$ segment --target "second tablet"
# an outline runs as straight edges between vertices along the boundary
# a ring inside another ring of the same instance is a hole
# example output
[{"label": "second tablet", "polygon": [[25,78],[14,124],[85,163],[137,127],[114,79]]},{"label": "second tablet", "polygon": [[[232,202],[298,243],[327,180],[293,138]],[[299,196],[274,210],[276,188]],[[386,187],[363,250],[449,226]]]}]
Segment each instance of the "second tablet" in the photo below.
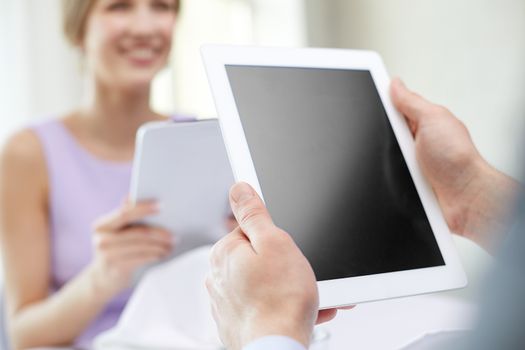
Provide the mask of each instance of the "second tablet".
[{"label": "second tablet", "polygon": [[149,218],[143,223],[164,228],[175,234],[175,245],[174,256],[200,246],[214,243],[226,233],[225,223],[231,212],[228,198],[229,190],[234,181],[232,172],[217,119],[200,121],[179,123],[165,122],[148,123],[140,128],[137,135],[137,143],[131,185],[131,200],[135,202],[142,200],[157,200],[160,206],[160,211],[158,215]]}]

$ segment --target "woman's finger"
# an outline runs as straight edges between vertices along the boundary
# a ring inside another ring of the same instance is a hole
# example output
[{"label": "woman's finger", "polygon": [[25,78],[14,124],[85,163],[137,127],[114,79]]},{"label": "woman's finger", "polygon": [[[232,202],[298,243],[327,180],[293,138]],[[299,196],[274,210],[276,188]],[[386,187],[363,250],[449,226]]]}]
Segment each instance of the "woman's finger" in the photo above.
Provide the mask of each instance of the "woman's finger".
[{"label": "woman's finger", "polygon": [[173,245],[173,236],[167,231],[162,229],[144,226],[138,226],[134,227],[130,227],[118,232],[102,233],[102,232],[95,235],[95,241],[97,246],[104,249],[111,249],[116,246],[129,245],[138,245],[147,243],[151,241],[161,244],[171,246]]},{"label": "woman's finger", "polygon": [[130,204],[126,204],[122,207],[97,221],[94,226],[94,231],[118,231],[130,225],[134,224],[147,217],[158,213],[158,205],[152,201],[145,202],[140,202],[134,205]]},{"label": "woman's finger", "polygon": [[171,247],[163,245],[160,245],[156,243],[149,242],[144,244],[138,245],[123,245],[112,250],[108,255],[108,259],[113,262],[120,261],[131,260],[141,258],[152,257],[156,257],[159,259],[166,257],[172,252]]},{"label": "woman's finger", "polygon": [[157,257],[159,256],[151,255],[141,255],[143,256],[139,256],[132,258],[128,259],[122,262],[121,267],[122,271],[126,273],[131,273],[140,268],[145,266],[159,262],[162,258]]}]

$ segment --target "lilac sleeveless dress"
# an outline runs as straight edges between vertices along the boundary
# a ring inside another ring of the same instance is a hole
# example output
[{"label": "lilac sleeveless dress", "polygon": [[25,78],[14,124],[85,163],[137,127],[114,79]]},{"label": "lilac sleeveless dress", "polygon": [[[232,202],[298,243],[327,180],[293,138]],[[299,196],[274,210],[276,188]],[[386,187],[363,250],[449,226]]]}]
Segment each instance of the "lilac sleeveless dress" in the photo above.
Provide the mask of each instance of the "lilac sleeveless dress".
[{"label": "lilac sleeveless dress", "polygon": [[[119,207],[123,203],[129,192],[132,165],[130,161],[121,163],[102,160],[94,156],[81,146],[60,120],[51,120],[38,125],[32,128],[41,142],[45,158],[49,180],[49,217],[51,240],[52,292],[56,291],[78,274],[91,262],[94,254],[92,246],[92,226],[95,220]],[[104,310],[75,342],[75,346],[89,348],[94,337],[115,325],[130,295],[130,291],[126,291],[110,302]],[[195,120],[193,118],[178,116],[172,118],[175,122]]]}]

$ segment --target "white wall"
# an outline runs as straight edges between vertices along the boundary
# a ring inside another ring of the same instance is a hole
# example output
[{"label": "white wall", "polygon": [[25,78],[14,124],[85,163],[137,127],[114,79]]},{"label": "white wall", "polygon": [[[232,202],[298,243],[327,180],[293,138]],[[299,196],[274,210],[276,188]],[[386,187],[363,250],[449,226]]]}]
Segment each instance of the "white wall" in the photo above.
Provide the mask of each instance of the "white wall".
[{"label": "white wall", "polygon": [[60,25],[59,0],[41,0],[37,1],[17,0],[0,0],[0,23],[2,31],[0,31],[0,55],[2,59],[0,63],[0,91],[1,95],[0,106],[0,143],[14,129],[30,122],[57,114],[66,110],[77,104],[80,96],[81,85],[79,65],[74,52],[62,39]]},{"label": "white wall", "polygon": [[[431,99],[452,109],[467,125],[482,154],[493,164],[505,172],[517,176],[525,160],[523,133],[525,111],[525,0],[438,0],[323,0],[307,0],[309,13],[311,42],[315,45],[370,49],[379,51],[392,75],[398,75],[405,79],[409,86]],[[320,13],[325,19],[318,19]]]},{"label": "white wall", "polygon": [[[293,46],[301,46],[306,44],[306,36],[303,0],[189,0],[184,2],[183,14],[176,30],[175,47],[173,54],[173,79],[175,88],[172,108],[183,112],[195,114],[201,117],[216,117],[215,107],[210,91],[200,55],[200,47],[204,44],[238,44],[278,46],[282,45]],[[165,99],[166,107],[170,101]]]}]

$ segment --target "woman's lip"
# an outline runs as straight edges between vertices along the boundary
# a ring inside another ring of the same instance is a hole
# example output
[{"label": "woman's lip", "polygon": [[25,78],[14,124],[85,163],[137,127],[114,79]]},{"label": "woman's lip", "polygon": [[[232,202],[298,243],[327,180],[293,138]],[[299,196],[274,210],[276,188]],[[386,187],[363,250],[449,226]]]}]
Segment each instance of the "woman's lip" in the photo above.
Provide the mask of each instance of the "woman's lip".
[{"label": "woman's lip", "polygon": [[129,52],[125,54],[126,57],[128,61],[137,66],[148,66],[152,64],[157,60],[160,55],[160,54],[156,52],[153,50],[149,50],[149,52],[147,51]]},{"label": "woman's lip", "polygon": [[132,63],[132,65],[137,66],[142,66],[140,67],[148,66],[152,65],[156,60],[155,58],[147,59],[142,59],[138,58],[128,57],[128,61]]}]

